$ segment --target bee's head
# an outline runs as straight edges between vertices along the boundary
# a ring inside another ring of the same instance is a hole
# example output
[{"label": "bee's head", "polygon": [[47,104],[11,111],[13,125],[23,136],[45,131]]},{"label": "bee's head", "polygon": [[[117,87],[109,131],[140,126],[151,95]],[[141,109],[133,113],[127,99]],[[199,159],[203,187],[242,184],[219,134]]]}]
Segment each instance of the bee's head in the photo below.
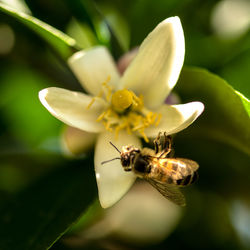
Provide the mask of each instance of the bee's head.
[{"label": "bee's head", "polygon": [[121,163],[125,171],[131,171],[132,169],[132,165],[134,161],[135,157],[140,151],[139,149],[134,147],[135,146],[128,145],[130,146],[125,146],[122,148],[121,155]]},{"label": "bee's head", "polygon": [[134,147],[135,146],[128,145],[130,146],[124,146],[122,149],[122,151],[118,151],[120,150],[111,142],[109,143],[120,153],[120,157],[116,157],[112,159],[101,162],[101,164],[104,164],[110,162],[114,160],[120,159],[121,161],[121,163],[125,171],[130,171],[132,170],[132,166],[131,165],[133,164],[135,157],[140,151],[139,149]]}]

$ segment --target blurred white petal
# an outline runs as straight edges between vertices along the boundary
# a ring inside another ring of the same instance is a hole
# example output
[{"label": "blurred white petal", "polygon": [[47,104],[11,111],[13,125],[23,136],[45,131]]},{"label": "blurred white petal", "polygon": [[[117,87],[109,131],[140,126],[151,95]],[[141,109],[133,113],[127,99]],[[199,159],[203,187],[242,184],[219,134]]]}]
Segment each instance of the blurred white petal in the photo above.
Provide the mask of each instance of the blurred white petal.
[{"label": "blurred white petal", "polygon": [[110,77],[109,85],[116,88],[120,78],[119,74],[114,61],[108,50],[104,47],[98,46],[87,50],[83,50],[75,53],[69,58],[68,63],[74,73],[82,85],[85,90],[95,96],[99,94],[101,87],[102,83],[106,81]]},{"label": "blurred white petal", "polygon": [[142,94],[144,97],[145,105],[148,107],[156,107],[163,103],[169,93],[176,83],[184,60],[185,49],[184,36],[181,23],[179,17],[171,17],[162,22],[146,37],[141,46],[137,55],[125,72],[121,80],[121,86],[133,90],[137,94]]},{"label": "blurred white petal", "polygon": [[211,24],[213,29],[218,36],[225,39],[234,39],[248,31],[250,27],[250,0],[224,0],[218,2],[215,6],[212,13],[211,18]]},{"label": "blurred white petal", "polygon": [[41,102],[50,113],[58,119],[68,125],[85,131],[92,132],[99,132],[104,130],[104,126],[100,123],[96,122],[98,116],[102,113],[106,106],[106,103],[101,99],[96,100],[93,104],[89,109],[87,107],[91,101],[93,97],[81,93],[67,90],[61,88],[51,87],[43,90],[39,92],[39,98]]},{"label": "blurred white petal", "polygon": [[106,215],[103,219],[82,233],[83,237],[91,239],[96,239],[108,236],[114,234],[119,238],[125,241],[136,243],[142,245],[149,244],[153,244],[161,241],[169,235],[174,230],[182,216],[182,208],[176,205],[165,198],[160,193],[147,183],[142,181],[143,182],[136,183],[125,197],[118,203],[110,209],[105,210]]},{"label": "blurred white petal", "polygon": [[95,169],[98,188],[99,195],[99,199],[102,207],[105,208],[109,207],[116,203],[128,190],[134,182],[136,178],[135,174],[131,172],[125,172],[121,164],[120,160],[115,160],[108,163],[102,165],[101,162],[121,156],[117,150],[109,144],[110,140],[119,150],[126,145],[131,144],[137,147],[141,147],[141,142],[136,136],[127,134],[125,131],[120,131],[119,135],[117,139],[115,138],[115,134],[110,132],[104,132],[99,135],[97,141],[95,151]]}]

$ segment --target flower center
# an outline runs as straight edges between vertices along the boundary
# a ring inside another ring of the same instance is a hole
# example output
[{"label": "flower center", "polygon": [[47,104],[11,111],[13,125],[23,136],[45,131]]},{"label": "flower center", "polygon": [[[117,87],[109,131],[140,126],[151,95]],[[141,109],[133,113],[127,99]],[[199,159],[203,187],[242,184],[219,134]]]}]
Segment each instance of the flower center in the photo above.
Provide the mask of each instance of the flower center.
[{"label": "flower center", "polygon": [[161,119],[161,114],[155,113],[145,108],[143,101],[143,97],[141,94],[139,97],[132,91],[126,89],[120,90],[113,92],[112,87],[107,84],[108,80],[102,84],[102,88],[99,94],[95,97],[92,100],[87,107],[89,109],[97,97],[105,99],[109,104],[108,108],[98,116],[97,121],[102,122],[104,126],[108,131],[115,132],[117,137],[120,130],[124,129],[130,134],[133,132],[139,132],[146,142],[149,141],[144,131],[148,127],[152,125],[157,126]]}]

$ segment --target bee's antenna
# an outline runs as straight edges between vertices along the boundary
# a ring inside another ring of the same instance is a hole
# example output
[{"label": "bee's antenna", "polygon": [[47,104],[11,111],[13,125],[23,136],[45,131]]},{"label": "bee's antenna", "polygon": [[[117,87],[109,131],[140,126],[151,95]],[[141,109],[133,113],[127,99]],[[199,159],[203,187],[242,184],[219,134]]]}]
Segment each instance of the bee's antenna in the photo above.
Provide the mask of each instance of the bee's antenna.
[{"label": "bee's antenna", "polygon": [[115,158],[101,162],[102,165],[109,162],[115,160],[120,159],[122,158],[117,157]]},{"label": "bee's antenna", "polygon": [[[109,162],[114,160],[121,159],[120,157],[117,157],[115,158],[101,162],[102,165]],[[109,143],[121,154],[121,151],[110,141]]]},{"label": "bee's antenna", "polygon": [[109,143],[121,154],[121,151],[110,141]]}]

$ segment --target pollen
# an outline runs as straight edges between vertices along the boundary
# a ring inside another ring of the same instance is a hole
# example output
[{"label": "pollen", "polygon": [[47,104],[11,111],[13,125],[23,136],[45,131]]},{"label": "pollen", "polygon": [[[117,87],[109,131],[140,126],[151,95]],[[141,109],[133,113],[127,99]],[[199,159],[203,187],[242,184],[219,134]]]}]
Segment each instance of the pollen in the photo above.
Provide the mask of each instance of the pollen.
[{"label": "pollen", "polygon": [[107,131],[114,132],[117,138],[119,135],[119,131],[124,130],[129,134],[134,133],[139,133],[142,138],[147,142],[149,141],[144,131],[147,127],[152,126],[157,126],[160,122],[161,118],[161,114],[148,110],[144,105],[143,99],[143,95],[137,96],[133,91],[125,89],[113,92],[112,87],[108,85],[109,78],[103,83],[99,94],[93,98],[87,107],[89,109],[92,105],[98,98],[102,98],[108,103],[107,108],[98,116],[97,121],[102,123]]}]

